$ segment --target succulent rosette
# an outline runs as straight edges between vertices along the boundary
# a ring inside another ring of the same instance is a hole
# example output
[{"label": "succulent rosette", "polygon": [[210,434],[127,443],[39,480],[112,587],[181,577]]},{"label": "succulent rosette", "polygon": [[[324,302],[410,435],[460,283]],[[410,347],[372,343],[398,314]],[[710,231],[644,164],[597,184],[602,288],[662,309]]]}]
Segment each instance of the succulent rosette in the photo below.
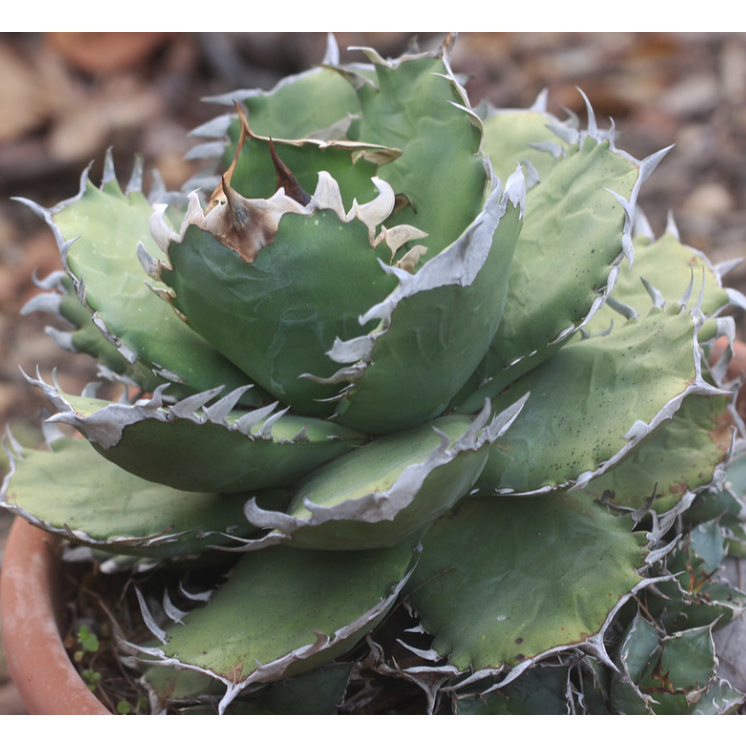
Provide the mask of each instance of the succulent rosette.
[{"label": "succulent rosette", "polygon": [[[638,160],[616,147],[613,130],[599,129],[589,104],[587,127],[547,114],[543,96],[530,111],[473,107],[449,64],[451,37],[438,50],[386,60],[366,48],[367,64],[340,67],[333,42],[323,66],[284,80],[271,91],[236,91],[222,100],[238,109],[201,127],[193,157],[215,155],[222,166],[199,177],[182,193],[143,194],[141,163],[123,192],[108,156],[101,189],[83,176],[78,196],[49,210],[32,204],[57,235],[64,271],[51,276],[25,310],[53,312],[70,330],[49,330],[64,348],[96,356],[102,377],[127,384],[121,402],[99,400],[93,387],[73,396],[40,375],[28,377],[58,410],[48,420],[49,450],[31,451],[8,439],[13,464],[3,486],[2,504],[43,528],[91,549],[104,570],[162,563],[173,578],[198,555],[217,567],[211,589],[171,583],[162,603],[140,596],[153,643],[129,647],[153,664],[145,678],[161,707],[167,699],[216,700],[220,712],[288,711],[292,703],[331,712],[369,674],[404,678],[424,689],[430,712],[447,706],[458,712],[553,711],[579,703],[588,711],[650,711],[654,656],[684,656],[689,643],[708,650],[671,685],[671,709],[726,712],[743,697],[716,677],[712,627],[738,613],[744,598],[710,578],[712,556],[702,557],[691,535],[700,530],[727,552],[720,516],[729,514],[732,545],[738,494],[723,491],[726,463],[740,447],[740,425],[720,368],[709,369],[702,346],[734,329],[723,309],[744,299],[721,285],[723,270],[680,242],[674,225],[656,241],[636,207],[639,188],[665,153]],[[697,609],[695,626],[653,627],[629,610],[645,594]],[[671,537],[672,526],[685,524],[695,504],[687,561],[708,578],[689,588],[675,571],[686,539]],[[414,619],[389,650],[375,640],[399,600]],[[84,438],[59,437],[53,423],[72,425]]]}]

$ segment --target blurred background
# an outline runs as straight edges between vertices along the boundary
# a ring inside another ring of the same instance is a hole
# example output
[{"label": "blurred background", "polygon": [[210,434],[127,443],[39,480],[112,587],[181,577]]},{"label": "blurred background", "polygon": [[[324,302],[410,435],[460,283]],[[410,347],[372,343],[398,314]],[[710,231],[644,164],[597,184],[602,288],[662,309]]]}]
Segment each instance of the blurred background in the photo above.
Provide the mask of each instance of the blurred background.
[{"label": "blurred background", "polygon": [[[127,181],[135,152],[144,155],[146,168],[159,170],[169,189],[178,189],[205,162],[183,162],[183,154],[195,143],[188,131],[226,110],[201,99],[239,88],[268,88],[285,75],[308,68],[322,59],[328,39],[322,34],[0,33],[0,429],[11,423],[14,435],[26,445],[38,442],[38,415],[46,400],[22,381],[19,365],[31,374],[38,364],[46,379],[57,366],[62,388],[74,394],[95,377],[95,367],[85,358],[62,353],[42,329],[52,321],[39,314],[19,318],[19,310],[37,291],[31,279],[35,270],[41,278],[60,267],[57,247],[51,233],[32,211],[9,198],[22,195],[46,207],[77,194],[81,170],[94,160],[91,177],[98,184],[105,150],[112,145],[118,176]],[[473,105],[486,98],[499,107],[528,107],[544,87],[549,90],[549,111],[561,117],[564,108],[575,112],[585,121],[585,106],[575,86],[582,88],[591,100],[601,127],[616,122],[617,145],[638,158],[677,143],[642,190],[640,203],[657,235],[664,231],[668,212],[672,210],[683,241],[706,252],[717,262],[746,255],[746,34],[685,33],[671,34],[470,33],[459,36],[451,67],[471,78],[466,87]],[[396,56],[405,51],[414,33],[337,33],[343,62],[363,61],[359,52],[345,51],[349,46],[372,46],[385,56]],[[0,653],[0,714],[22,712]],[[731,273],[728,284],[746,293],[746,265]],[[445,34],[422,34],[417,38],[421,49],[437,46]],[[0,562],[11,517],[0,511]],[[0,455],[0,476],[7,466]]]}]

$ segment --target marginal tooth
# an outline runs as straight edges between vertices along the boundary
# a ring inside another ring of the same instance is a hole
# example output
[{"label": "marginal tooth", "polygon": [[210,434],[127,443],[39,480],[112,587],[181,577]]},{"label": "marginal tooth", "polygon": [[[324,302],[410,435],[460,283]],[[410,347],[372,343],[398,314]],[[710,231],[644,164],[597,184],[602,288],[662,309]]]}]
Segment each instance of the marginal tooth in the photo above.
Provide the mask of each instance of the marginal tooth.
[{"label": "marginal tooth", "polygon": [[224,114],[218,116],[211,120],[195,128],[188,133],[190,137],[213,138],[213,139],[222,138],[226,136],[234,117],[230,114]]},{"label": "marginal tooth", "polygon": [[588,133],[593,139],[597,140],[600,138],[594,111],[588,98],[584,92],[579,87],[577,89],[584,100],[586,106],[588,122],[587,129]]},{"label": "marginal tooth", "polygon": [[64,240],[56,225],[55,226],[55,235],[57,240],[61,261],[64,267],[67,267],[68,262],[67,260],[70,247],[72,246],[77,239],[77,237],[69,240]]},{"label": "marginal tooth", "polygon": [[204,602],[208,601],[214,591],[211,590],[195,593],[188,592],[184,587],[181,581],[179,585],[179,590],[182,595],[186,598],[193,601],[199,601]]},{"label": "marginal tooth", "polygon": [[641,209],[637,208],[635,212],[635,219],[633,233],[635,237],[640,236],[648,238],[652,241],[655,238],[654,233],[645,215]]},{"label": "marginal tooth", "polygon": [[729,301],[729,303],[738,307],[742,309],[742,310],[746,310],[746,296],[742,292],[732,288],[725,288]]},{"label": "marginal tooth", "polygon": [[267,419],[261,427],[257,434],[257,437],[264,440],[272,440],[272,429],[274,425],[290,408],[285,409],[280,411],[267,418]]},{"label": "marginal tooth", "polygon": [[[577,129],[556,123],[549,123],[545,126],[554,134],[569,145],[575,145],[579,142],[580,134]],[[543,143],[541,146],[534,146],[536,147],[540,147],[544,145]]]},{"label": "marginal tooth", "polygon": [[300,442],[309,442],[310,440],[306,430],[306,426],[304,425],[293,438],[291,441],[295,443]]},{"label": "marginal tooth", "polygon": [[715,272],[719,277],[723,277],[741,265],[744,261],[744,257],[740,257],[738,258],[717,263],[714,268]]},{"label": "marginal tooth", "polygon": [[146,282],[147,287],[156,295],[167,302],[172,302],[176,295],[172,289],[153,286],[152,284]]},{"label": "marginal tooth", "polygon": [[222,392],[224,386],[220,386],[215,388],[189,396],[178,402],[170,406],[169,410],[178,418],[188,419],[192,418],[196,411],[201,408],[209,401],[213,399]]},{"label": "marginal tooth", "polygon": [[179,241],[179,236],[167,223],[165,219],[165,212],[168,208],[168,205],[162,203],[154,205],[154,211],[149,220],[149,227],[152,238],[163,252],[167,253],[169,245],[172,241]]},{"label": "marginal tooth", "polygon": [[674,146],[671,145],[645,158],[640,164],[640,184],[644,183],[650,176],[658,165],[662,160]]},{"label": "marginal tooth", "polygon": [[688,285],[684,293],[678,303],[682,309],[689,303],[693,289],[694,283],[693,268],[690,267],[690,280]]},{"label": "marginal tooth", "polygon": [[183,620],[187,615],[187,613],[177,608],[172,602],[167,589],[164,589],[163,602],[163,607],[166,614],[172,621],[178,624],[185,625]]},{"label": "marginal tooth", "polygon": [[349,367],[343,368],[337,371],[331,376],[327,378],[320,377],[307,373],[301,374],[298,378],[310,380],[319,384],[324,384],[333,385],[344,382],[353,382],[358,380],[363,376],[366,366],[365,364],[358,364]]},{"label": "marginal tooth", "polygon": [[611,308],[629,320],[639,318],[637,311],[632,307],[610,296],[606,301],[610,308]]},{"label": "marginal tooth", "polygon": [[345,221],[346,217],[339,185],[337,181],[326,171],[322,171],[318,173],[318,180],[316,189],[309,204],[309,208],[322,210],[327,209],[334,211],[337,216],[341,221]]},{"label": "marginal tooth", "polygon": [[58,270],[50,273],[48,276],[40,280],[37,276],[35,269],[32,278],[35,286],[43,290],[55,290],[61,293],[67,293],[62,283],[62,281],[68,274],[62,270]]},{"label": "marginal tooth", "polygon": [[327,44],[323,60],[321,64],[323,65],[335,67],[339,66],[340,62],[340,51],[335,37],[333,33],[329,32],[327,34]]},{"label": "marginal tooth", "polygon": [[410,273],[412,273],[418,263],[427,252],[428,251],[427,247],[421,245],[417,245],[411,248],[396,264],[396,267]]},{"label": "marginal tooth", "polygon": [[353,205],[346,218],[348,223],[354,216],[361,221],[368,228],[369,240],[372,246],[375,240],[375,228],[392,214],[395,204],[395,194],[393,188],[386,182],[376,177],[371,178],[379,192],[378,196],[371,201],[362,205],[358,204],[354,199]]},{"label": "marginal tooth", "polygon": [[342,364],[349,363],[354,363],[360,360],[369,361],[377,338],[370,336],[365,336],[343,341],[338,338],[335,339],[332,349],[325,354],[335,362]]},{"label": "marginal tooth", "polygon": [[204,411],[210,421],[218,424],[222,424],[227,416],[234,408],[244,393],[253,386],[249,384],[234,390],[218,401],[210,407],[204,406]]},{"label": "marginal tooth", "polygon": [[113,181],[116,181],[116,175],[113,158],[113,148],[109,147],[106,152],[105,157],[101,185],[101,189],[103,189],[105,185]]},{"label": "marginal tooth", "polygon": [[44,440],[47,446],[51,446],[53,442],[65,437],[65,435],[61,429],[55,424],[48,421],[43,421],[41,425]]},{"label": "marginal tooth", "polygon": [[151,398],[147,399],[140,399],[136,401],[134,406],[142,409],[153,410],[160,409],[163,405],[163,394],[170,384],[166,383],[158,386],[152,393]]},{"label": "marginal tooth", "polygon": [[278,401],[264,407],[251,411],[237,420],[235,424],[237,429],[245,435],[250,435],[252,428],[271,414],[278,405]]},{"label": "marginal tooth", "polygon": [[167,191],[166,185],[160,172],[156,169],[152,169],[151,172],[152,186],[147,196],[148,202],[153,205],[160,201]]},{"label": "marginal tooth", "polygon": [[550,141],[539,143],[529,143],[529,147],[541,152],[545,152],[558,159],[564,156],[565,152],[564,148],[556,142]]},{"label": "marginal tooth", "polygon": [[548,104],[548,89],[544,88],[539,94],[534,102],[529,109],[529,111],[542,113],[546,113]]},{"label": "marginal tooth", "polygon": [[20,315],[26,315],[37,312],[43,312],[52,314],[61,320],[66,320],[60,313],[60,307],[63,296],[58,293],[43,293],[33,297],[24,305],[20,311]]},{"label": "marginal tooth", "polygon": [[665,301],[661,292],[647,281],[644,277],[640,277],[641,280],[645,288],[653,301],[653,307],[662,309],[665,308]]},{"label": "marginal tooth", "polygon": [[679,230],[671,211],[669,211],[667,217],[667,222],[665,232],[670,234],[679,241],[680,239]]},{"label": "marginal tooth", "polygon": [[610,145],[610,149],[614,150],[615,146],[615,137],[616,135],[615,122],[613,118],[610,118],[611,125],[609,129],[606,134],[606,137]]},{"label": "marginal tooth", "polygon": [[189,149],[183,157],[185,161],[208,159],[218,159],[222,158],[226,147],[223,141],[212,142],[200,143]]},{"label": "marginal tooth", "polygon": [[381,232],[374,242],[377,246],[381,241],[385,241],[391,251],[392,259],[399,248],[409,241],[422,239],[428,237],[427,233],[413,226],[405,224],[400,224],[389,229],[381,225]]},{"label": "marginal tooth", "polygon": [[140,590],[136,585],[135,589],[143,620],[151,633],[164,644],[167,642],[167,636],[165,631],[159,627],[150,611]]},{"label": "marginal tooth", "polygon": [[63,350],[69,352],[77,353],[78,351],[74,345],[72,332],[65,332],[57,329],[51,326],[46,326],[44,330],[47,335]]},{"label": "marginal tooth", "polygon": [[96,395],[103,382],[99,381],[94,381],[89,383],[82,389],[81,397],[94,399],[98,397]]},{"label": "marginal tooth", "polygon": [[155,259],[150,255],[142,242],[140,241],[137,246],[137,257],[146,273],[153,279],[160,280],[160,262]]},{"label": "marginal tooth", "polygon": [[282,161],[277,154],[272,139],[269,140],[269,148],[277,176],[277,189],[283,189],[285,194],[300,204],[304,206],[308,205],[311,200],[311,196],[302,187],[293,173]]},{"label": "marginal tooth", "polygon": [[144,161],[142,155],[136,153],[131,177],[126,189],[126,194],[128,195],[132,193],[142,193],[143,177],[143,171]]}]

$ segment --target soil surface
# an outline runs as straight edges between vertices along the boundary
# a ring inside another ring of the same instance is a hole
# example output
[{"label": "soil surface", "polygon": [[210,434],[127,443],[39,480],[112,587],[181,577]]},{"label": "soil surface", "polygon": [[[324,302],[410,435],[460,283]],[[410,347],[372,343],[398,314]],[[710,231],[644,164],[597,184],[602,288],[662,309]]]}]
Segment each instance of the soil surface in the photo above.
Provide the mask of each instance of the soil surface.
[{"label": "soil surface", "polygon": [[[0,34],[0,264],[0,427],[11,426],[15,437],[25,445],[39,443],[38,416],[46,403],[40,393],[25,384],[18,367],[32,374],[38,365],[47,379],[56,366],[62,388],[76,394],[96,373],[91,361],[62,352],[43,329],[51,320],[38,313],[20,318],[19,311],[36,292],[31,273],[43,278],[60,267],[57,247],[51,233],[31,210],[9,198],[20,195],[48,207],[77,193],[80,173],[93,159],[92,179],[99,181],[105,148],[112,146],[118,175],[127,180],[135,152],[145,155],[146,168],[158,168],[169,189],[178,189],[204,162],[184,162],[181,157],[194,143],[187,135],[192,128],[225,111],[201,99],[238,88],[271,87],[280,77],[309,67],[322,59],[327,37],[319,34]],[[549,91],[549,110],[560,116],[564,107],[585,118],[585,107],[576,85],[586,93],[603,128],[614,118],[618,145],[639,158],[676,143],[644,188],[639,201],[657,235],[664,231],[670,209],[684,241],[707,252],[717,263],[746,255],[746,34],[462,34],[455,47],[452,67],[472,77],[467,87],[473,105],[484,98],[501,107],[528,107],[544,87]],[[410,34],[339,34],[339,46],[373,46],[385,55],[396,56],[407,48]],[[0,654],[0,714],[24,713]],[[734,269],[728,284],[746,293],[746,268]],[[0,563],[11,517],[0,510]],[[423,49],[438,43],[441,38],[423,34],[418,41]],[[360,53],[343,51],[343,61],[360,60]],[[0,473],[8,467],[0,456]]]}]

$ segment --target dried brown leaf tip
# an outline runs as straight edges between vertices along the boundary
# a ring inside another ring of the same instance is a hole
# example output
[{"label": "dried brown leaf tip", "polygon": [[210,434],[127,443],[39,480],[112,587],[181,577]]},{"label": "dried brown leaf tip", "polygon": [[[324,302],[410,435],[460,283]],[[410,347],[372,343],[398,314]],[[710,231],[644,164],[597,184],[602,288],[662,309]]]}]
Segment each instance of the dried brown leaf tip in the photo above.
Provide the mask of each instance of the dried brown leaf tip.
[{"label": "dried brown leaf tip", "polygon": [[302,188],[294,174],[290,170],[282,161],[277,154],[272,140],[270,137],[269,146],[270,151],[277,175],[277,189],[283,188],[287,196],[304,206],[308,205],[311,200],[311,196]]}]

